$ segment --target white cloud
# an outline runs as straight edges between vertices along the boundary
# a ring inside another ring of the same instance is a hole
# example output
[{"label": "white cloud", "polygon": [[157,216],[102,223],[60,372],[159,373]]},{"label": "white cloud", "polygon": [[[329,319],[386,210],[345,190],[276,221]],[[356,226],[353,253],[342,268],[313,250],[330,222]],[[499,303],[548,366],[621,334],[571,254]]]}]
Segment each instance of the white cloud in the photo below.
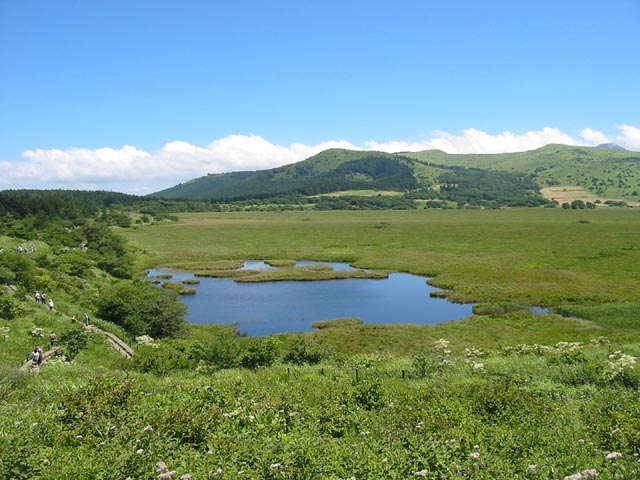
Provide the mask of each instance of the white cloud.
[{"label": "white cloud", "polygon": [[[303,160],[329,148],[361,149],[394,152],[439,149],[449,153],[498,153],[531,150],[552,143],[579,145],[604,143],[608,138],[604,133],[588,128],[581,131],[581,141],[557,129],[548,127],[541,130],[517,134],[507,131],[494,135],[471,127],[458,135],[436,130],[430,138],[416,142],[397,141],[379,142],[373,140],[366,142],[363,148],[342,140],[322,142],[315,145],[301,144],[277,145],[257,135],[232,135],[218,139],[206,146],[197,146],[184,141],[167,142],[158,152],[149,152],[127,145],[120,148],[108,148],[92,149],[78,148],[24,151],[20,161],[0,161],[0,189],[19,188],[49,188],[104,189],[139,194],[147,194],[208,173],[267,169]],[[640,127],[621,125],[616,141],[627,148],[640,150]]]},{"label": "white cloud", "polygon": [[616,141],[622,146],[629,149],[638,151],[640,148],[640,128],[635,126],[627,125],[622,125],[618,127],[622,132],[621,136],[616,137]]},{"label": "white cloud", "polygon": [[416,143],[396,142],[379,143],[372,141],[366,143],[367,148],[389,152],[408,151],[417,151],[431,149],[438,149],[450,154],[469,153],[498,153],[524,151],[538,148],[551,143],[556,143],[572,145],[580,145],[580,142],[557,129],[548,127],[538,131],[532,131],[519,135],[506,131],[497,135],[492,135],[486,132],[472,128],[463,130],[462,135],[455,135],[442,131],[436,131],[431,139]]},{"label": "white cloud", "polygon": [[590,144],[595,145],[610,143],[610,138],[602,132],[588,128],[584,128],[581,133],[581,137],[585,140]]},{"label": "white cloud", "polygon": [[347,141],[329,141],[314,145],[294,144],[287,146],[273,144],[258,136],[231,135],[214,141],[204,148],[182,141],[168,142],[159,152],[151,153],[126,145],[119,149],[108,148],[94,149],[72,148],[64,150],[28,150],[22,154],[23,161],[13,162],[0,162],[0,166],[5,174],[0,181],[0,188],[50,188],[107,189],[139,194],[150,193],[208,173],[266,169],[297,162],[329,148],[360,149]]}]

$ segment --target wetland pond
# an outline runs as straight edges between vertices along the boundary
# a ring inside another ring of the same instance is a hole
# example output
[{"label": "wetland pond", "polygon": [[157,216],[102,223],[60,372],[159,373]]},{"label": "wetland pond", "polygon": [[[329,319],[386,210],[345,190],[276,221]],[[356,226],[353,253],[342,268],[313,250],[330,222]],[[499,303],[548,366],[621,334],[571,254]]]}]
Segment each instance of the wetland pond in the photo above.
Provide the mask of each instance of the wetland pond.
[{"label": "wetland pond", "polygon": [[[429,293],[438,289],[427,284],[427,277],[403,273],[391,273],[387,279],[345,279],[310,281],[235,282],[232,278],[197,277],[201,282],[196,286],[197,293],[193,295],[183,295],[179,299],[188,306],[187,322],[194,324],[220,324],[233,325],[243,334],[250,336],[260,336],[290,332],[307,332],[315,329],[311,326],[315,322],[350,317],[359,319],[368,324],[435,324],[471,317],[473,304],[455,304],[441,298],[431,298]],[[172,274],[171,283],[195,278],[194,273],[170,270],[152,269],[147,276],[154,277],[164,274]],[[345,263],[301,261],[295,266],[325,265],[337,270],[348,270],[353,268]],[[246,261],[242,269],[263,270],[275,268],[261,261]]]}]

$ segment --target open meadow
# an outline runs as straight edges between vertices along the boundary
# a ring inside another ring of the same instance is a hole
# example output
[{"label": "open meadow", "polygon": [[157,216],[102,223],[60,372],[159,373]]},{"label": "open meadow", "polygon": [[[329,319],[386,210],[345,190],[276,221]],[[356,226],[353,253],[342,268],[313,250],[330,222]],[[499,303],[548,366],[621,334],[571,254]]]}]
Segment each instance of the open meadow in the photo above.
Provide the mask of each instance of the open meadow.
[{"label": "open meadow", "polygon": [[345,261],[359,267],[406,272],[433,277],[432,284],[452,291],[449,298],[462,302],[495,301],[517,301],[535,305],[577,304],[640,300],[640,209],[604,209],[573,211],[554,209],[506,209],[502,210],[426,210],[416,211],[260,212],[183,214],[179,223],[162,224],[126,231],[125,235],[141,254],[138,259],[140,267],[170,266],[199,270],[218,260],[240,259]]},{"label": "open meadow", "polygon": [[[68,318],[28,301],[17,319],[0,322],[4,330],[0,385],[0,478],[22,479],[113,478],[150,479],[413,479],[640,479],[640,375],[635,366],[640,352],[640,211],[629,209],[568,211],[557,209],[496,210],[228,213],[182,214],[179,222],[119,230],[133,247],[138,268],[170,266],[193,270],[230,268],[245,259],[265,259],[284,266],[295,260],[347,261],[359,267],[426,274],[454,300],[480,302],[472,318],[433,326],[364,324],[352,319],[326,322],[313,332],[241,339],[226,327],[194,325],[174,338],[138,340],[133,360],[122,359],[98,337],[77,332],[64,351],[74,355],[44,364],[36,375],[17,370],[33,341],[34,326],[45,332],[67,330]],[[91,307],[60,289],[61,311],[74,312]],[[556,312],[535,316],[520,307],[528,305],[550,306]],[[95,317],[100,326],[131,340],[121,328]],[[103,288],[95,285],[91,291],[98,303]],[[77,281],[81,292],[90,288]]]}]

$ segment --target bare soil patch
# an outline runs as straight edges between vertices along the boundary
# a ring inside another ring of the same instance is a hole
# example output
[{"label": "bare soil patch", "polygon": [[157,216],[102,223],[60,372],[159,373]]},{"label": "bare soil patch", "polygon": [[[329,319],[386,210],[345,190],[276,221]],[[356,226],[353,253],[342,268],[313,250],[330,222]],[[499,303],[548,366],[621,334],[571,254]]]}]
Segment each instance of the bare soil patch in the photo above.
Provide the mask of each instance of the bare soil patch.
[{"label": "bare soil patch", "polygon": [[[580,200],[587,202],[595,203],[599,200],[598,205],[607,206],[603,203],[609,200],[620,200],[599,197],[579,186],[555,186],[553,187],[546,187],[541,189],[541,194],[546,198],[550,200],[554,200],[560,203],[570,203],[575,200]],[[640,206],[640,202],[627,202],[628,205],[636,207]]]}]

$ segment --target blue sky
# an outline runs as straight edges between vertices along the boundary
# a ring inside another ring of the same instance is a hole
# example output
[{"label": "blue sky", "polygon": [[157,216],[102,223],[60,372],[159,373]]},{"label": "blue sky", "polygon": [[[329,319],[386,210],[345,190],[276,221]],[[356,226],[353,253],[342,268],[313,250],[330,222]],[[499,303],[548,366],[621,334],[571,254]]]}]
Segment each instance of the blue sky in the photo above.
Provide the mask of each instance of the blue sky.
[{"label": "blue sky", "polygon": [[528,150],[551,142],[591,145],[612,141],[640,151],[640,43],[637,32],[640,21],[640,4],[637,0],[579,1],[428,0],[366,1],[193,1],[100,0],[92,1],[0,0],[0,188],[99,188],[145,194],[206,173],[267,168],[298,161],[331,146],[392,151],[437,148],[450,152],[494,152]]}]

